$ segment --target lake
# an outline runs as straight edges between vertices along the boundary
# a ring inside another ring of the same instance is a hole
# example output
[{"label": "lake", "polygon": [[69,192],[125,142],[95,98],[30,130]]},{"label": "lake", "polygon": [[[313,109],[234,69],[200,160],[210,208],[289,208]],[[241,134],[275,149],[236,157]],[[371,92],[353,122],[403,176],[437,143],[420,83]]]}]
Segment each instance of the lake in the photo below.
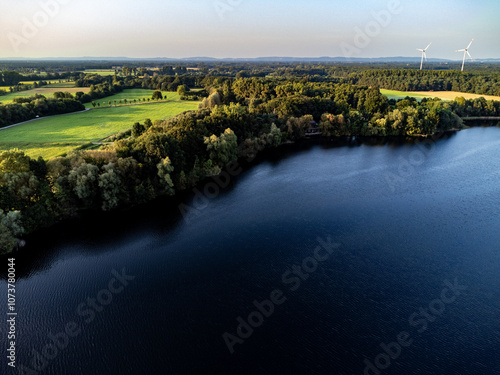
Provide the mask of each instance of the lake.
[{"label": "lake", "polygon": [[[183,214],[174,200],[161,199],[149,205],[123,212],[84,217],[58,225],[28,238],[27,247],[15,254],[17,275],[17,366],[29,374],[483,374],[500,374],[500,128],[477,127],[424,142],[401,143],[364,140],[340,144],[309,142],[282,148],[232,179],[228,187],[218,193],[212,184],[207,190],[210,198],[190,195],[181,198]],[[2,257],[1,286],[6,293],[7,259]],[[8,346],[2,327],[2,348]]]}]

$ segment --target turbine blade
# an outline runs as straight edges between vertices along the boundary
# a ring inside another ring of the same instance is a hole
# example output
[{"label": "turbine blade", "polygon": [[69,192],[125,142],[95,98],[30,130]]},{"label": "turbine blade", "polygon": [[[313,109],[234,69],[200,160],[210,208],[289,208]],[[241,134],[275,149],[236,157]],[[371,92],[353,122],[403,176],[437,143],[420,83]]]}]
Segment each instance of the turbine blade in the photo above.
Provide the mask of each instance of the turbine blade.
[{"label": "turbine blade", "polygon": [[429,43],[429,44],[425,49],[425,51],[429,48],[432,43],[433,42]]},{"label": "turbine blade", "polygon": [[469,56],[472,61],[473,61],[473,59],[470,53],[467,51],[467,55]]},{"label": "turbine blade", "polygon": [[418,51],[424,52],[424,50],[420,49],[417,48]]},{"label": "turbine blade", "polygon": [[456,52],[463,52],[467,51],[464,49],[460,49],[462,50],[456,50]]},{"label": "turbine blade", "polygon": [[469,49],[472,44],[474,40],[473,38],[466,49]]},{"label": "turbine blade", "polygon": [[424,55],[426,62],[427,60],[426,53],[424,52],[423,53],[423,57]]}]

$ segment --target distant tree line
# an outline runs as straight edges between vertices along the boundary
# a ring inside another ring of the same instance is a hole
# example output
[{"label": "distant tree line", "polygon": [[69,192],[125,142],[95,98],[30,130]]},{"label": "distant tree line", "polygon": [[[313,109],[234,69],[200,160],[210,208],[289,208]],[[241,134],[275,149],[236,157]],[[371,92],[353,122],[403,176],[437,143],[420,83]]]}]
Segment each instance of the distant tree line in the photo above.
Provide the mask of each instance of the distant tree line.
[{"label": "distant tree line", "polygon": [[15,71],[9,71],[5,70],[5,71],[0,72],[0,86],[14,86],[21,82],[24,78],[21,74]]},{"label": "distant tree line", "polygon": [[455,71],[433,71],[405,70],[402,69],[398,70],[369,70],[357,73],[350,74],[349,78],[351,83],[365,85],[380,87],[388,89],[407,91],[453,91],[471,93],[482,95],[491,95],[500,96],[500,74],[488,73],[490,74],[466,73]]},{"label": "distant tree line", "polygon": [[56,73],[34,74],[35,73],[24,75],[16,71],[12,70],[5,70],[0,72],[0,86],[14,86],[18,85],[22,81],[43,81],[58,80],[67,79],[71,80],[76,77],[77,73],[69,72]]}]

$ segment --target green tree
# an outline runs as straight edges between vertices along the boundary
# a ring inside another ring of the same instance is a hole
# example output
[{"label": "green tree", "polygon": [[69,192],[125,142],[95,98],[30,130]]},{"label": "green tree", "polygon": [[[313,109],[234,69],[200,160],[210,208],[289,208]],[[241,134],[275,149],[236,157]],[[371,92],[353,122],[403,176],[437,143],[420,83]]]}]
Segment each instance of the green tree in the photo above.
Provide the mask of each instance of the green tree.
[{"label": "green tree", "polygon": [[79,166],[72,169],[68,176],[68,179],[73,191],[76,195],[85,205],[91,205],[95,202],[93,200],[96,195],[98,182],[99,173],[99,169],[97,166],[90,164],[84,163]]},{"label": "green tree", "polygon": [[144,126],[146,130],[150,128],[152,125],[153,127],[153,124],[150,118],[146,119],[144,122]]},{"label": "green tree", "polygon": [[161,91],[157,90],[152,94],[152,99],[155,100],[159,100],[163,99],[163,95],[162,95]]},{"label": "green tree", "polygon": [[2,224],[0,222],[0,254],[6,254],[12,251],[17,241],[9,229]]},{"label": "green tree", "polygon": [[267,136],[267,143],[272,147],[278,147],[282,142],[282,137],[281,130],[277,127],[275,123],[274,122],[271,126],[270,132]]},{"label": "green tree", "polygon": [[189,88],[185,85],[179,85],[177,89],[177,94],[181,97],[185,96],[186,92],[190,91],[189,90]]},{"label": "green tree", "polygon": [[12,251],[17,242],[16,237],[20,236],[25,232],[24,228],[22,224],[22,216],[20,211],[11,211],[6,213],[0,209],[0,254],[4,254],[8,253]]},{"label": "green tree", "polygon": [[170,174],[174,171],[174,167],[171,164],[170,158],[168,156],[159,162],[157,165],[158,172],[157,173],[160,178],[160,183],[164,189],[167,194],[171,195],[175,194],[174,185]]},{"label": "green tree", "polygon": [[132,128],[132,137],[134,137],[136,138],[143,134],[145,131],[146,130],[144,126],[138,122],[135,122]]},{"label": "green tree", "polygon": [[17,149],[12,149],[12,150],[0,152],[0,174],[12,172],[26,172],[30,170],[30,157],[24,154],[24,152]]},{"label": "green tree", "polygon": [[306,129],[308,129],[313,121],[313,115],[306,115],[299,118],[292,117],[288,119],[287,124],[287,129],[290,139],[295,140],[302,138],[305,134]]},{"label": "green tree", "polygon": [[233,131],[229,127],[218,138],[215,134],[209,137],[205,137],[204,141],[207,146],[207,151],[209,152],[210,158],[215,164],[222,167],[223,166],[230,162],[237,160],[238,153],[238,149],[237,138]]},{"label": "green tree", "polygon": [[114,163],[107,163],[103,168],[103,173],[99,177],[99,185],[102,201],[102,205],[101,207],[103,211],[108,211],[118,206],[119,202],[119,198],[121,191],[122,180],[120,176],[119,171],[115,169]]}]

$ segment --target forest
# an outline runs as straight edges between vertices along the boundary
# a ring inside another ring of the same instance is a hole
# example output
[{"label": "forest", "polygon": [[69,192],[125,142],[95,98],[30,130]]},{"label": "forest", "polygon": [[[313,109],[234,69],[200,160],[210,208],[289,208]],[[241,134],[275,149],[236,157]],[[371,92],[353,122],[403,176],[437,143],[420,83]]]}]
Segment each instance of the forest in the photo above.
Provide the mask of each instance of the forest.
[{"label": "forest", "polygon": [[407,70],[370,70],[362,72],[350,74],[350,79],[353,84],[367,85],[381,87],[388,89],[407,91],[450,91],[499,96],[500,94],[500,74],[463,73],[458,71],[429,71]]},{"label": "forest", "polygon": [[[32,159],[19,150],[0,152],[0,249],[5,252],[14,248],[19,238],[77,214],[82,210],[109,211],[145,203],[163,195],[172,195],[193,187],[206,179],[219,174],[227,164],[242,159],[251,159],[264,150],[277,147],[286,142],[296,142],[306,137],[309,128],[318,127],[323,138],[361,136],[365,137],[382,136],[429,136],[438,132],[463,129],[463,117],[480,116],[500,116],[500,102],[488,101],[483,98],[471,100],[461,98],[447,102],[437,99],[417,101],[411,98],[397,101],[388,99],[379,92],[378,85],[383,82],[417,82],[420,76],[423,85],[460,84],[468,82],[479,91],[480,75],[437,72],[398,71],[401,79],[392,78],[389,70],[353,72],[346,78],[275,77],[244,77],[248,74],[231,77],[195,74],[171,75],[139,68],[106,77],[81,73],[76,82],[77,87],[91,87],[90,93],[68,97],[59,94],[57,98],[30,98],[0,107],[0,124],[21,121],[37,112],[46,115],[81,109],[83,102],[135,87],[171,91],[196,89],[202,99],[199,110],[187,112],[167,120],[145,120],[141,123],[130,124],[130,131],[115,135],[113,144],[103,145],[99,150],[77,150],[51,160]],[[492,74],[488,88],[499,84]]]}]

